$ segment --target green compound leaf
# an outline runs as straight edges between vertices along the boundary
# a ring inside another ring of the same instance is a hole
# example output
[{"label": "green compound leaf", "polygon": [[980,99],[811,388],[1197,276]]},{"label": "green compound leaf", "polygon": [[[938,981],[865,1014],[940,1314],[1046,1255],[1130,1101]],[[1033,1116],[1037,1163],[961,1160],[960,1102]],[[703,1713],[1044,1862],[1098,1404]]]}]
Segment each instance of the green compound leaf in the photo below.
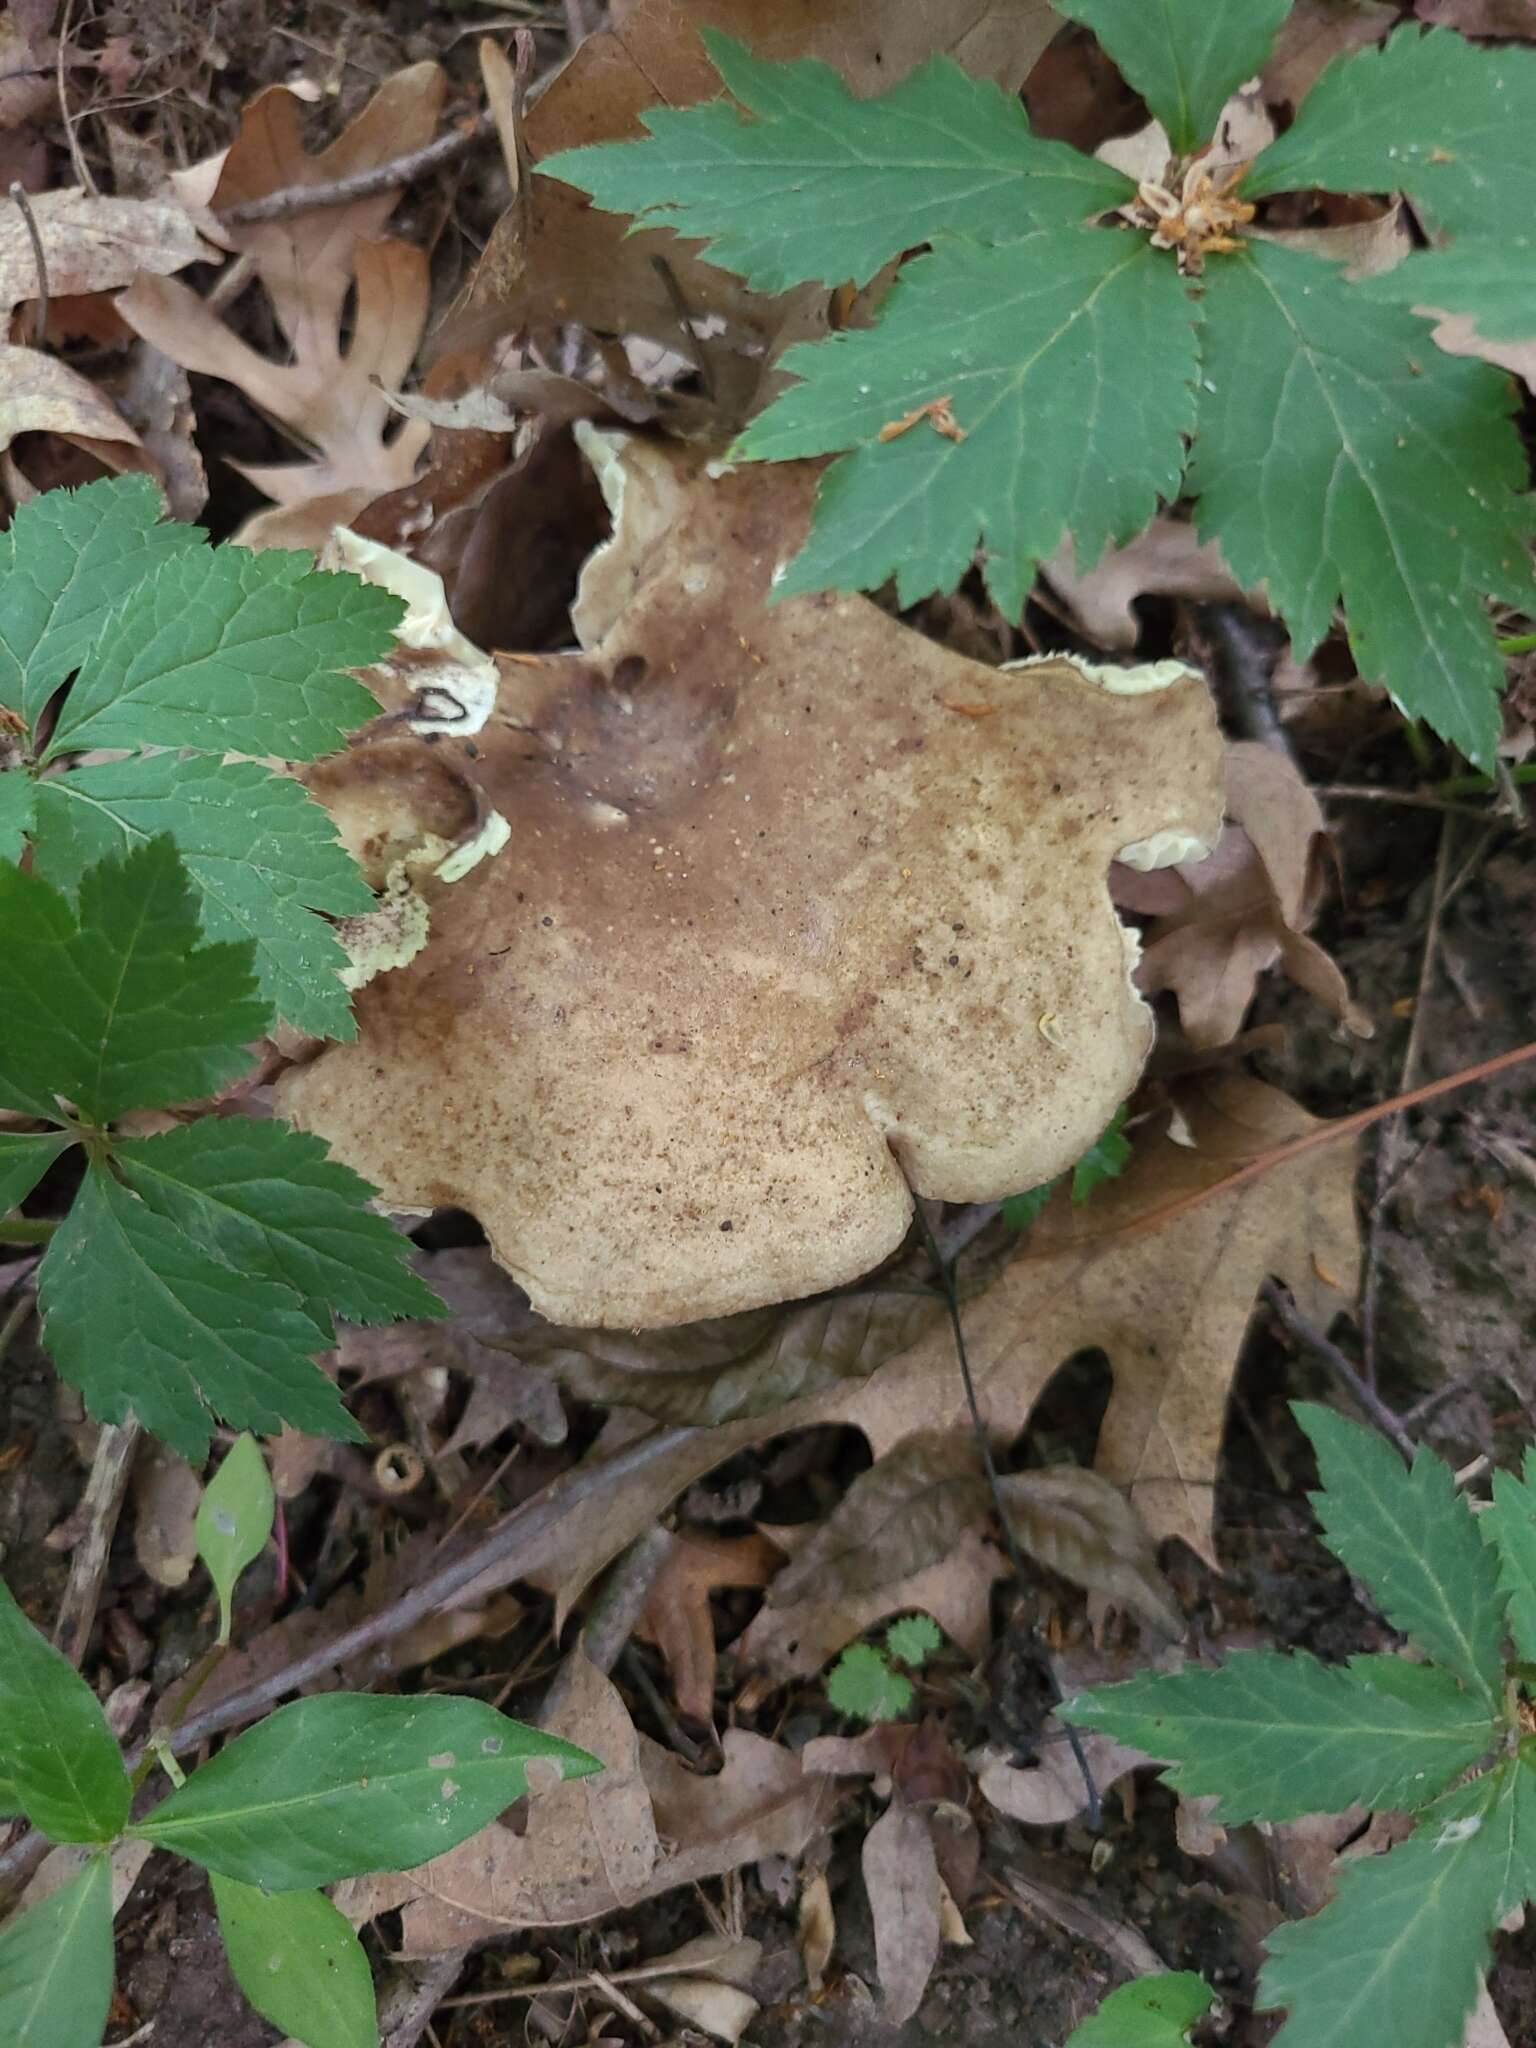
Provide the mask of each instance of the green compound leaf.
[{"label": "green compound leaf", "polygon": [[1358,2048],[1363,2041],[1392,2043],[1394,2048],[1444,2048],[1459,2041],[1489,1958],[1489,1933],[1507,1909],[1511,1868],[1518,1862],[1522,1787],[1530,1767],[1513,1763],[1448,1796],[1427,1812],[1409,1840],[1386,1854],[1341,1862],[1335,1898],[1312,1919],[1283,1924],[1271,1934],[1259,1986],[1260,2006],[1290,2008],[1273,2048]]},{"label": "green compound leaf", "polygon": [[1191,1972],[1176,1972],[1142,1978],[1119,1987],[1107,1997],[1096,2012],[1067,2038],[1064,2048],[1182,2048],[1191,2027],[1214,2004],[1215,1994],[1198,1974]]},{"label": "green compound leaf", "polygon": [[1526,547],[1533,514],[1523,491],[1526,459],[1510,419],[1510,381],[1485,364],[1443,356],[1414,316],[1375,304],[1319,258],[1258,241],[1245,254],[1207,266],[1199,433],[1188,474],[1203,538],[1217,537],[1238,579],[1266,585],[1299,650],[1311,650],[1328,630],[1342,594],[1358,668],[1483,767],[1492,765],[1504,671],[1478,593],[1526,604],[1535,589]]},{"label": "green compound leaf", "polygon": [[211,1883],[224,1944],[234,1976],[253,2008],[285,2034],[311,2048],[378,2048],[378,2027],[375,1993],[368,1959],[350,1923],[327,1898],[315,1890],[271,1894],[215,1873]]},{"label": "green compound leaf", "polygon": [[339,977],[347,957],[322,917],[366,913],[375,901],[359,870],[339,842],[328,814],[297,782],[249,762],[165,753],[91,765],[36,784],[35,846],[42,870],[58,885],[71,888],[86,865],[161,833],[170,833],[201,896],[202,930],[212,940],[251,939],[260,990],[275,1012],[303,1032],[349,1040],[355,1031],[346,990]]},{"label": "green compound leaf", "polygon": [[197,1550],[214,1583],[220,1606],[219,1642],[226,1645],[230,1639],[233,1589],[242,1572],[262,1552],[274,1522],[275,1498],[271,1478],[259,1445],[249,1433],[240,1434],[203,1492],[194,1521]]},{"label": "green compound leaf", "polygon": [[51,490],[18,508],[7,531],[0,535],[0,704],[17,712],[28,726],[34,724],[55,689],[78,666],[109,612],[171,556],[198,550],[207,537],[197,528],[163,520],[161,493],[150,479],[136,474],[100,481],[76,490]]},{"label": "green compound leaf", "polygon": [[1536,1665],[1536,1447],[1527,1448],[1522,1475],[1502,1470],[1494,1474],[1492,1503],[1478,1518],[1478,1532],[1491,1544],[1498,1560],[1499,1584],[1507,1603],[1508,1626],[1518,1660]]},{"label": "green compound leaf", "polygon": [[0,1933],[0,2036],[9,2048],[100,2048],[111,2001],[113,1965],[111,1871],[107,1856],[93,1857],[74,1878],[13,1920]]},{"label": "green compound leaf", "polygon": [[34,811],[34,785],[30,776],[20,769],[0,771],[0,862],[15,862],[20,859],[26,839],[33,829]]},{"label": "green compound leaf", "polygon": [[444,1316],[447,1308],[407,1264],[411,1244],[390,1223],[366,1207],[375,1192],[363,1178],[329,1156],[323,1141],[277,1120],[205,1119],[149,1138],[119,1141],[114,1153],[124,1178],[147,1205],[240,1272],[282,1283],[311,1308],[322,1345],[331,1342],[330,1309],[361,1324]]},{"label": "green compound leaf", "polygon": [[1446,1463],[1421,1447],[1410,1472],[1394,1449],[1375,1432],[1313,1403],[1295,1402],[1292,1410],[1314,1446],[1323,1490],[1310,1498],[1328,1546],[1367,1586],[1387,1620],[1463,1681],[1490,1711],[1499,1711],[1503,1687],[1502,1643],[1504,1620],[1497,1559],[1478,1533],[1477,1524]]},{"label": "green compound leaf", "polygon": [[842,1714],[874,1724],[895,1719],[911,1705],[915,1692],[911,1681],[892,1667],[884,1655],[870,1644],[856,1643],[845,1649],[827,1674],[826,1690],[829,1703]]},{"label": "green compound leaf", "polygon": [[92,1689],[24,1615],[7,1588],[0,1584],[0,1716],[6,1776],[19,1805],[35,1826],[58,1842],[105,1842],[118,1835],[128,1817],[129,1787],[118,1747]]},{"label": "green compound leaf", "polygon": [[886,1632],[885,1645],[890,1656],[900,1663],[918,1670],[942,1646],[942,1631],[927,1614],[911,1614],[893,1623]]},{"label": "green compound leaf", "polygon": [[682,110],[657,108],[642,115],[650,140],[576,148],[544,159],[538,169],[589,192],[599,206],[706,241],[706,253],[762,291],[777,292],[809,280],[864,283],[886,262],[946,229],[984,241],[1013,238],[1038,225],[1083,221],[1130,199],[1134,187],[1123,174],[1060,143],[1033,137],[1021,104],[989,81],[972,79],[948,58],[934,58],[878,99],[858,100],[835,70],[819,61],[765,62],[728,36],[705,30],[705,42],[726,86],[752,119],[724,99]]},{"label": "green compound leaf", "polygon": [[1058,1178],[1004,1199],[1001,1205],[1003,1220],[1013,1229],[1022,1230],[1034,1222],[1042,1212],[1060,1183]]},{"label": "green compound leaf", "polygon": [[1358,1801],[1369,1807],[1420,1807],[1496,1744],[1501,1729],[1484,1703],[1466,1693],[1448,1672],[1389,1656],[1357,1656],[1347,1667],[1327,1666],[1308,1655],[1259,1650],[1234,1653],[1217,1669],[1144,1676],[1064,1702],[1061,1717],[1173,1762],[1167,1781],[1186,1795],[1220,1795],[1222,1821],[1287,1820],[1312,1812],[1340,1812]]},{"label": "green compound leaf", "polygon": [[1115,1114],[1101,1135],[1076,1163],[1072,1170],[1072,1201],[1077,1204],[1086,1203],[1100,1186],[1122,1174],[1132,1158],[1132,1144],[1123,1134],[1126,1111],[1123,1105]]},{"label": "green compound leaf", "polygon": [[0,1215],[19,1204],[31,1191],[52,1163],[73,1142],[69,1137],[59,1134],[22,1134],[0,1133]]},{"label": "green compound leaf", "polygon": [[1407,27],[1378,47],[1343,57],[1326,69],[1305,99],[1292,127],[1258,157],[1243,186],[1244,198],[1312,187],[1341,192],[1404,191],[1432,229],[1491,238],[1527,234],[1536,211],[1536,51],[1477,46],[1450,30],[1419,31]]},{"label": "green compound leaf", "polygon": [[80,1390],[93,1416],[119,1422],[131,1413],[195,1465],[205,1460],[213,1418],[269,1435],[286,1423],[322,1436],[367,1441],[329,1380],[310,1360],[324,1346],[313,1317],[286,1286],[227,1265],[207,1244],[160,1216],[96,1162],[46,1252],[38,1278],[44,1337],[61,1375]]},{"label": "green compound leaf", "polygon": [[1487,341],[1521,340],[1536,334],[1536,241],[1526,236],[1494,239],[1463,239],[1444,249],[1413,254],[1390,271],[1363,281],[1361,288],[1374,300],[1469,316],[1479,334]]},{"label": "green compound leaf", "polygon": [[331,1693],[294,1701],[233,1740],[133,1829],[131,1834],[184,1855],[223,1876],[276,1891],[302,1890],[377,1869],[408,1869],[458,1844],[527,1790],[526,1764],[533,1758],[551,1759],[568,1779],[601,1769],[598,1760],[565,1741],[511,1720],[480,1700],[451,1696],[402,1697]]},{"label": "green compound leaf", "polygon": [[86,748],[195,747],[307,761],[338,746],[346,734],[379,712],[373,695],[341,670],[375,661],[388,651],[403,608],[399,599],[350,575],[314,573],[308,554],[227,548],[174,555],[133,589],[96,638],[63,705],[46,758]]},{"label": "green compound leaf", "polygon": [[210,1094],[249,1063],[246,1046],[266,1029],[270,1011],[256,996],[248,945],[201,945],[195,905],[172,841],[162,837],[87,870],[80,883],[78,908],[38,875],[0,864],[0,1013],[7,1027],[0,1048],[0,1102],[57,1120],[59,1095],[72,1100],[85,1115],[103,1124],[132,1108],[155,1107]]},{"label": "green compound leaf", "polygon": [[[1161,498],[1178,495],[1186,435],[1194,426],[1197,358],[1193,308],[1174,265],[1138,235],[1069,227],[1038,231],[1000,248],[948,241],[904,268],[878,327],[789,349],[782,366],[802,379],[753,422],[735,449],[743,459],[777,460],[852,448],[823,478],[810,541],[774,586],[780,596],[825,588],[876,588],[894,575],[902,605],[956,586],[983,541],[988,587],[1007,617],[1019,617],[1039,560],[1051,554],[1070,530],[1083,565],[1145,526]],[[882,443],[881,429],[946,398],[965,439],[948,439],[924,419]]]},{"label": "green compound leaf", "polygon": [[1224,103],[1237,88],[1261,69],[1293,0],[1058,0],[1061,13],[1090,27],[1129,84],[1146,100],[1150,112],[1163,124],[1174,150],[1183,154],[1212,139]]}]

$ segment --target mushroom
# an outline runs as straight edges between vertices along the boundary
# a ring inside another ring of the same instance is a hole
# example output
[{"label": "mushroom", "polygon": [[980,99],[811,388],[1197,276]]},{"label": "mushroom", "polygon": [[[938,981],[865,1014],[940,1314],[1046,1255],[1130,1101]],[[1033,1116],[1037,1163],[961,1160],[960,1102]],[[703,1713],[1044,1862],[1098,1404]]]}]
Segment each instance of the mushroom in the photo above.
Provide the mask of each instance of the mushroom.
[{"label": "mushroom", "polygon": [[[583,652],[500,658],[497,701],[455,727],[421,645],[370,679],[393,709],[308,777],[349,841],[426,904],[424,943],[358,991],[356,1042],[330,1046],[280,1084],[280,1107],[376,1184],[391,1208],[465,1207],[541,1313],[570,1325],[653,1328],[802,1296],[858,1278],[901,1243],[918,1195],[987,1201],[1053,1177],[1088,1148],[1135,1083],[1152,1041],[1152,1016],[1130,983],[1137,943],[1118,922],[1105,883],[1111,859],[1147,867],[1201,857],[1222,821],[1222,753],[1209,695],[1200,677],[1176,662],[1119,670],[1056,656],[997,671],[932,642],[856,594],[769,600],[804,530],[816,476],[808,464],[733,470],[694,450],[580,428],[614,515],[614,537],[589,560],[573,613]],[[410,857],[412,820],[429,857]]]}]

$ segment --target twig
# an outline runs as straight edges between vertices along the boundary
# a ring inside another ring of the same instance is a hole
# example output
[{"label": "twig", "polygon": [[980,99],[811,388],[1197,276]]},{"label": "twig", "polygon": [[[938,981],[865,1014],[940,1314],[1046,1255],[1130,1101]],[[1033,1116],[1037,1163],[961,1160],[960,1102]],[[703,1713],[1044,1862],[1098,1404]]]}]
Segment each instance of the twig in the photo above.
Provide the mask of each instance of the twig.
[{"label": "twig", "polygon": [[141,1430],[132,1418],[122,1424],[106,1424],[101,1431],[79,1512],[87,1527],[71,1553],[70,1572],[54,1631],[54,1643],[76,1669],[81,1665],[94,1623],[105,1573]]},{"label": "twig", "polygon": [[407,184],[422,175],[461,158],[497,132],[490,113],[481,113],[471,122],[393,160],[323,183],[285,187],[219,211],[216,217],[226,226],[235,227],[293,218],[309,212],[373,196]]},{"label": "twig", "polygon": [[378,2018],[381,2048],[414,2048],[468,1960],[469,1948],[454,1948],[424,1961],[419,1970],[401,1971],[386,1990],[379,2004]]},{"label": "twig", "polygon": [[573,50],[593,31],[593,25],[587,13],[586,0],[564,0],[564,10],[567,26],[568,42]]},{"label": "twig", "polygon": [[38,292],[33,321],[33,347],[43,348],[48,327],[50,292],[44,245],[28,195],[20,180],[12,180],[8,194],[21,213],[31,244],[37,276]]},{"label": "twig", "polygon": [[1043,1877],[1010,1862],[998,1880],[1001,1889],[1021,1907],[1042,1916],[1110,1956],[1129,1977],[1161,1974],[1167,1966],[1139,1932],[1127,1922],[1110,1917],[1078,1893],[1068,1894]]},{"label": "twig", "polygon": [[3,1363],[11,1345],[32,1314],[35,1303],[35,1295],[29,1291],[21,1294],[0,1324],[0,1363]]},{"label": "twig", "polygon": [[[1367,1227],[1360,1321],[1363,1378],[1373,1388],[1376,1380],[1376,1345],[1379,1299],[1381,1220],[1386,1203],[1396,1184],[1403,1146],[1404,1123],[1399,1115],[1386,1125],[1378,1151],[1374,1194]],[[1454,827],[1448,820],[1441,827],[1431,891],[1431,902],[1408,1038],[1400,1073],[1399,1094],[1405,1094],[1414,1084],[1421,1050],[1423,1020],[1434,974],[1448,882]]]},{"label": "twig", "polygon": [[1324,801],[1329,799],[1379,801],[1410,807],[1426,809],[1448,815],[1487,818],[1487,807],[1460,803],[1443,796],[1425,792],[1410,792],[1366,785],[1314,784],[1314,794]]},{"label": "twig", "polygon": [[1237,602],[1216,602],[1198,608],[1223,670],[1220,679],[1226,683],[1227,709],[1243,738],[1256,741],[1294,760],[1292,749],[1274,702],[1271,676],[1279,648],[1265,644],[1252,612]]},{"label": "twig", "polygon": [[1272,1279],[1266,1279],[1260,1292],[1288,1334],[1329,1368],[1365,1416],[1388,1437],[1411,1463],[1417,1449],[1413,1438],[1399,1418],[1338,1347],[1302,1315],[1291,1296]]},{"label": "twig", "polygon": [[56,49],[56,76],[61,118],[76,180],[83,191],[94,195],[97,191],[95,180],[81,150],[76,132],[76,124],[69,107],[66,80],[66,53],[69,43],[74,0],[65,0],[62,18],[58,26]]},{"label": "twig", "polygon": [[[918,1221],[943,1289],[974,1434],[993,1504],[1002,1528],[1005,1545],[1021,1595],[1031,1579],[999,1483],[988,1430],[981,1415],[967,1351],[952,1261],[942,1254],[922,1202],[915,1203]],[[1081,1774],[1087,1795],[1087,1826],[1096,1831],[1101,1821],[1101,1800],[1084,1748],[1073,1725],[1062,1723]],[[1040,1668],[1057,1705],[1064,1698],[1043,1643],[1034,1645]]]}]

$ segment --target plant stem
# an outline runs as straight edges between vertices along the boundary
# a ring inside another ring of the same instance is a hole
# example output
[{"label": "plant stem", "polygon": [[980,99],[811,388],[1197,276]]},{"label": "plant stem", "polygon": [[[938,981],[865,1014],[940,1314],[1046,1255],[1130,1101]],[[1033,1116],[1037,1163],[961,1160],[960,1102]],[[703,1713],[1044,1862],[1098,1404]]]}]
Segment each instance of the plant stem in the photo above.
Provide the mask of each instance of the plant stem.
[{"label": "plant stem", "polygon": [[[1450,778],[1433,786],[1433,793],[1438,796],[1451,797],[1467,794],[1491,794],[1497,786],[1494,777],[1480,774],[1469,774]],[[1512,766],[1508,771],[1509,778],[1515,785],[1528,785],[1536,783],[1536,761]]]},{"label": "plant stem", "polygon": [[13,1220],[0,1219],[0,1244],[13,1244],[26,1245],[47,1243],[59,1228],[55,1222],[22,1218]]},{"label": "plant stem", "polygon": [[1503,656],[1514,656],[1536,651],[1536,633],[1525,634],[1500,638],[1496,643],[1498,652]]}]

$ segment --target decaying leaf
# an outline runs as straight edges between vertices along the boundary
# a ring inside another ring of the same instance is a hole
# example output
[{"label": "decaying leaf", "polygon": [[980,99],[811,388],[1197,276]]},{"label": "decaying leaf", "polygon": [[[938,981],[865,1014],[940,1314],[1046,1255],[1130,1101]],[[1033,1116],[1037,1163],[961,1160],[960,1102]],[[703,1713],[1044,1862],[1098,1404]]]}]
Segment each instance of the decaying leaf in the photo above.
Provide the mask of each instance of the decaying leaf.
[{"label": "decaying leaf", "polygon": [[759,2011],[758,2002],[746,1990],[761,1960],[760,1942],[711,1932],[696,1938],[671,1953],[647,1963],[646,1994],[695,2028],[730,2044],[736,2044]]},{"label": "decaying leaf", "polygon": [[[377,239],[399,195],[398,187],[364,198],[230,231],[231,242],[255,267],[287,346],[286,360],[270,361],[233,332],[209,305],[185,287],[145,275],[117,301],[122,317],[177,364],[236,383],[259,408],[288,431],[307,458],[291,464],[245,467],[243,473],[282,510],[249,522],[241,537],[257,545],[320,546],[335,524],[346,524],[374,498],[410,482],[429,432],[424,422],[399,422],[384,393],[399,386],[413,363],[427,315],[427,255],[407,243]],[[436,64],[416,64],[388,80],[338,139],[315,155],[302,146],[299,99],[285,88],[271,87],[249,104],[219,173],[212,204],[225,209],[283,187],[323,183],[393,160],[433,137],[445,83]]]},{"label": "decaying leaf", "polygon": [[916,2011],[941,1948],[940,1881],[927,1815],[917,1807],[893,1802],[867,1832],[860,1862],[873,1920],[877,1968],[884,1997],[884,2016],[891,2025],[906,2021]]},{"label": "decaying leaf", "polygon": [[731,1587],[760,1587],[768,1584],[783,1563],[782,1552],[761,1533],[732,1539],[690,1532],[679,1536],[654,1583],[636,1633],[660,1648],[669,1668],[679,1709],[693,1720],[707,1724],[712,1721],[716,1642],[710,1596],[714,1590]]},{"label": "decaying leaf", "polygon": [[1288,755],[1254,742],[1229,743],[1226,757],[1227,823],[1214,855],[1191,867],[1178,866],[1153,876],[1117,875],[1117,901],[1157,913],[1146,937],[1136,981],[1148,994],[1167,989],[1176,992],[1184,1031],[1194,1047],[1228,1044],[1239,1032],[1260,976],[1276,963],[1357,1035],[1371,1035],[1371,1019],[1353,1003],[1337,963],[1305,932],[1320,899],[1326,827],[1320,807]]},{"label": "decaying leaf", "polygon": [[[215,253],[204,243],[189,215],[175,201],[101,197],[75,188],[33,194],[28,206],[43,246],[49,296],[54,299],[111,290],[131,283],[138,275],[170,273]],[[17,205],[0,205],[0,315],[7,317],[16,305],[39,298],[37,261],[26,221]]]},{"label": "decaying leaf", "polygon": [[1107,1601],[1131,1609],[1154,1628],[1176,1638],[1184,1633],[1184,1618],[1170,1588],[1157,1567],[1153,1547],[1139,1518],[1118,1487],[1096,1472],[1065,1465],[1001,1476],[999,1484],[1017,1541],[1025,1554]]},{"label": "decaying leaf", "polygon": [[[461,878],[421,885],[432,923],[424,951],[359,991],[357,1045],[331,1048],[279,1084],[284,1112],[321,1133],[397,1207],[468,1206],[540,1311],[567,1323],[654,1327],[842,1287],[889,1256],[908,1229],[913,1189],[945,1199],[989,1199],[1052,1177],[1090,1146],[1137,1078],[1152,1022],[1126,980],[1126,941],[1103,891],[1110,858],[1153,867],[1214,839],[1218,743],[1204,684],[1174,663],[1126,673],[1052,659],[1005,674],[936,646],[855,595],[766,602],[808,513],[813,472],[796,464],[716,475],[699,454],[581,429],[617,511],[616,539],[587,565],[573,615],[587,655],[503,662],[496,713],[465,743],[434,744],[387,718],[310,778],[348,844],[366,851],[416,833],[463,844],[491,813],[517,825]],[[955,719],[946,700],[993,702],[995,718]]]},{"label": "decaying leaf", "polygon": [[874,1592],[896,1580],[907,1579],[948,1555],[964,1531],[984,1525],[991,1509],[990,1495],[974,1438],[966,1433],[920,1432],[855,1478],[839,1505],[773,1582],[768,1604],[789,1607],[814,1594],[826,1598]]},{"label": "decaying leaf", "polygon": [[1099,647],[1127,652],[1135,648],[1143,628],[1132,607],[1139,597],[1166,595],[1196,600],[1241,599],[1246,595],[1226,564],[1216,540],[1201,542],[1192,524],[1160,513],[1143,532],[1122,546],[1107,547],[1090,570],[1079,569],[1074,545],[1067,543],[1042,566],[1045,576],[1085,636]]},{"label": "decaying leaf", "polygon": [[153,466],[143,452],[138,436],[94,384],[63,361],[38,349],[0,342],[0,452],[6,451],[21,434],[51,433],[64,437],[96,457],[110,471],[150,470]]},{"label": "decaying leaf", "polygon": [[698,1777],[669,1752],[637,1733],[615,1688],[593,1667],[584,1664],[550,1726],[603,1758],[604,1771],[582,1782],[590,1791],[577,1801],[567,1796],[581,1786],[561,1782],[529,1792],[526,1826],[520,1834],[498,1822],[416,1870],[354,1879],[336,1889],[336,1903],[356,1921],[402,1908],[402,1954],[427,1954],[510,1928],[572,1924],[770,1855],[797,1856],[829,1814],[834,1790],[826,1778],[806,1777],[793,1753],[760,1736],[729,1729],[723,1738],[724,1769],[713,1777]]},{"label": "decaying leaf", "polygon": [[[1088,1796],[1082,1768],[1060,1725],[1049,1722],[1034,1765],[1023,1769],[1001,1754],[986,1752],[976,1759],[978,1791],[996,1811],[1030,1825],[1061,1825],[1087,1810]],[[1137,1750],[1119,1745],[1104,1735],[1084,1732],[1078,1739],[1096,1790],[1102,1796],[1131,1771],[1154,1760]]]},{"label": "decaying leaf", "polygon": [[158,1585],[173,1588],[186,1584],[198,1556],[194,1517],[203,1492],[199,1478],[183,1458],[160,1443],[148,1439],[138,1454],[131,1482],[135,1553],[140,1565]]}]

